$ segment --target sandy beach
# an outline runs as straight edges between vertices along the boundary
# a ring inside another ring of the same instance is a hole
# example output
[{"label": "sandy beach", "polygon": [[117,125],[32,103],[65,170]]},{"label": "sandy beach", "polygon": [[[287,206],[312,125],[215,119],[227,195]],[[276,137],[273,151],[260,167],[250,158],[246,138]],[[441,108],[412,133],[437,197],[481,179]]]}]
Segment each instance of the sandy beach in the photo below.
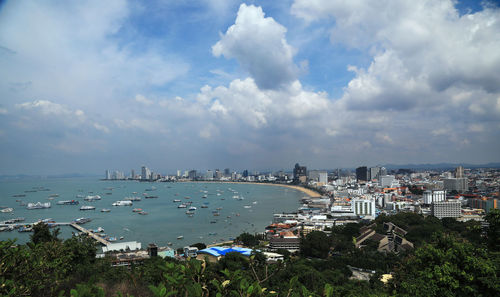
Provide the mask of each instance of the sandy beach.
[{"label": "sandy beach", "polygon": [[237,184],[250,184],[254,185],[273,186],[277,186],[289,188],[297,190],[302,192],[308,196],[312,198],[320,198],[321,196],[322,195],[314,191],[300,186],[294,185],[281,184],[267,183],[247,182],[242,182],[222,181],[184,181],[187,182],[201,182],[216,183]]}]

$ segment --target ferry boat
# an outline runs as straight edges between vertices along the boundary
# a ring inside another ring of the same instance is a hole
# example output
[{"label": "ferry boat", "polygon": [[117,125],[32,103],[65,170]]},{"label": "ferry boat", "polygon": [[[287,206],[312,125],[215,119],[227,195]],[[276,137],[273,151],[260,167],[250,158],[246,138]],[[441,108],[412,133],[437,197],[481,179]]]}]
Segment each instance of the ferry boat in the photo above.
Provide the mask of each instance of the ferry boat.
[{"label": "ferry boat", "polygon": [[40,209],[49,208],[51,207],[51,203],[49,202],[44,203],[38,202],[36,203],[28,203],[26,207],[26,208],[31,210],[34,209]]},{"label": "ferry boat", "polygon": [[95,210],[95,206],[91,206],[86,205],[82,206],[80,208],[81,211],[90,210]]},{"label": "ferry boat", "polygon": [[65,200],[61,201],[58,201],[57,204],[60,205],[78,205],[79,203],[78,201],[74,200]]}]

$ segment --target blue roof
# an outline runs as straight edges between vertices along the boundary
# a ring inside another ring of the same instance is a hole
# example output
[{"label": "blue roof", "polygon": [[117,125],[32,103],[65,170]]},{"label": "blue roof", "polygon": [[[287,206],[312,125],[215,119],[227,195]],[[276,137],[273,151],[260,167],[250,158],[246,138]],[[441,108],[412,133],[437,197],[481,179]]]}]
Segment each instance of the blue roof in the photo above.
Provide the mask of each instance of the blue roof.
[{"label": "blue roof", "polygon": [[252,252],[252,249],[236,247],[211,247],[199,251],[198,253],[204,253],[209,254],[216,257],[223,256],[231,252],[237,252],[245,256],[250,256]]}]

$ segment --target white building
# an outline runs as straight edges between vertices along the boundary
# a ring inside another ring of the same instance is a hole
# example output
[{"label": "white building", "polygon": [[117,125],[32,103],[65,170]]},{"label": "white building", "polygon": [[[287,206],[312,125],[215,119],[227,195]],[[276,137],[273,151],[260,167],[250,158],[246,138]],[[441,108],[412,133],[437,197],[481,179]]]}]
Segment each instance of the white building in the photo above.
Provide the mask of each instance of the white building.
[{"label": "white building", "polygon": [[151,172],[150,169],[145,166],[142,166],[141,171],[141,179],[144,180],[149,180],[151,176]]},{"label": "white building", "polygon": [[441,201],[439,202],[433,202],[431,205],[431,214],[439,219],[447,217],[456,218],[460,216],[461,214],[461,202],[459,201]]},{"label": "white building", "polygon": [[396,178],[392,175],[386,175],[384,176],[380,176],[380,186],[383,187],[392,187],[395,179]]},{"label": "white building", "polygon": [[375,218],[375,211],[376,209],[375,204],[375,200],[371,199],[353,199],[351,202],[351,209],[354,214],[359,216]]},{"label": "white building", "polygon": [[425,190],[423,194],[424,204],[432,204],[433,202],[437,202],[444,201],[446,197],[446,192],[441,190],[437,190],[433,191],[429,190]]}]

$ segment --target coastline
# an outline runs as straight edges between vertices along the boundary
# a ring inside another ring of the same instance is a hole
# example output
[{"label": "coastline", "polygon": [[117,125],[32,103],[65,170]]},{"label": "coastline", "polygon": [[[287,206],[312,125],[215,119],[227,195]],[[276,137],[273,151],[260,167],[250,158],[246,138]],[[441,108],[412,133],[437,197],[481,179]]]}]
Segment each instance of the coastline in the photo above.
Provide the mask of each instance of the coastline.
[{"label": "coastline", "polygon": [[308,196],[312,198],[321,198],[321,194],[318,193],[314,191],[300,186],[294,185],[281,184],[269,183],[248,182],[244,182],[222,181],[178,181],[180,182],[193,183],[191,182],[198,183],[215,183],[236,184],[243,184],[260,185],[273,186],[277,186],[294,189],[300,191]]}]

